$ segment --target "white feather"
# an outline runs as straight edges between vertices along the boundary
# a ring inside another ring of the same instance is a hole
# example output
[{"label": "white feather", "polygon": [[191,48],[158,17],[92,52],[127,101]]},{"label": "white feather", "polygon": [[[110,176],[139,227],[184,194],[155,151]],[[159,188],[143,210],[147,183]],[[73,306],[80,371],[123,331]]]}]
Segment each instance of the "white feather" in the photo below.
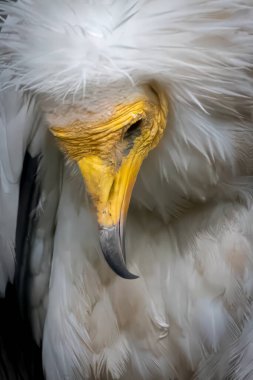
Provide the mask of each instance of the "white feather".
[{"label": "white feather", "polygon": [[[9,90],[0,93],[0,216],[0,295],[4,294],[7,281],[12,281],[14,272],[15,256],[14,250],[15,246],[16,221],[18,208],[19,190],[19,185],[25,151],[33,147],[36,138],[35,133],[38,123],[38,117],[36,114],[34,101],[27,98],[21,93]],[[3,78],[3,73],[0,78]]]}]

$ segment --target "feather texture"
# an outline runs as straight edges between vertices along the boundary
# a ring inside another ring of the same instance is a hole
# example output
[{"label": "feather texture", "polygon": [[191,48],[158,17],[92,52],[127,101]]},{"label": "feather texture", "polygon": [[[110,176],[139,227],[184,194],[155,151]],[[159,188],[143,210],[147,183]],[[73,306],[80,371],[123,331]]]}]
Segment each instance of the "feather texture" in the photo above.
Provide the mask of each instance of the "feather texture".
[{"label": "feather texture", "polygon": [[19,185],[23,164],[24,153],[29,146],[33,147],[32,139],[35,138],[35,133],[38,122],[36,112],[34,114],[34,102],[27,99],[20,93],[9,90],[0,93],[0,174],[0,213],[1,217],[0,222],[0,294],[3,295],[5,291],[5,287],[8,280],[12,281],[14,272],[14,266],[15,256],[14,251],[19,192]]},{"label": "feather texture", "polygon": [[[28,146],[33,154],[42,152],[40,173],[42,192],[32,250],[30,307],[34,336],[43,346],[43,362],[47,380],[116,379],[161,379],[182,380],[191,378],[249,380],[252,376],[252,354],[253,239],[252,183],[253,165],[252,69],[253,61],[253,9],[251,0],[142,0],[118,1],[20,0],[16,3],[0,1],[0,7],[9,17],[0,37],[1,96],[0,137],[0,228],[0,290],[3,295],[7,279],[13,278],[14,264],[13,242],[15,234],[19,181],[24,153]],[[170,110],[165,137],[145,161],[134,190],[127,226],[127,247],[129,268],[140,275],[140,279],[130,282],[117,277],[109,270],[101,257],[94,213],[90,205],[77,168],[63,159],[48,135],[41,113],[49,120],[53,113],[66,114],[81,103],[87,111],[108,113],[117,102],[127,97],[139,84],[154,79],[166,90],[170,101]]]}]

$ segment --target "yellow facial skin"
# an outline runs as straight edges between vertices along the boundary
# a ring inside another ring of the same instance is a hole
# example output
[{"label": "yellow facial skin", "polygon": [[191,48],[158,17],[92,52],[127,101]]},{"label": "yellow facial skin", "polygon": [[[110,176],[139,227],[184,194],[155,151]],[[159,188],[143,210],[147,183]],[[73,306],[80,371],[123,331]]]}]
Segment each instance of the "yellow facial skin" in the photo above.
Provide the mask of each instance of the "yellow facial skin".
[{"label": "yellow facial skin", "polygon": [[84,178],[86,186],[96,208],[99,226],[109,227],[117,224],[121,219],[125,220],[129,204],[131,193],[139,170],[144,159],[151,149],[155,148],[162,136],[166,126],[168,110],[168,102],[164,93],[156,87],[145,86],[144,93],[133,102],[117,105],[110,119],[101,120],[97,122],[87,123],[77,120],[68,125],[62,126],[51,126],[51,131],[58,141],[60,147],[69,158],[76,161]]}]

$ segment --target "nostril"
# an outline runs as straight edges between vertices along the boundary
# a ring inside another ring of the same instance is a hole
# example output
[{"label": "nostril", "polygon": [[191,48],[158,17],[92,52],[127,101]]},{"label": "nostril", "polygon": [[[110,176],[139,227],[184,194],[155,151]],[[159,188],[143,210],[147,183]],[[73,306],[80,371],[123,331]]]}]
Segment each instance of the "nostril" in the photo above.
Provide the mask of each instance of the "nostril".
[{"label": "nostril", "polygon": [[123,137],[124,140],[132,140],[136,138],[136,137],[140,135],[141,131],[141,127],[142,119],[140,119],[131,125],[129,127],[125,133]]}]

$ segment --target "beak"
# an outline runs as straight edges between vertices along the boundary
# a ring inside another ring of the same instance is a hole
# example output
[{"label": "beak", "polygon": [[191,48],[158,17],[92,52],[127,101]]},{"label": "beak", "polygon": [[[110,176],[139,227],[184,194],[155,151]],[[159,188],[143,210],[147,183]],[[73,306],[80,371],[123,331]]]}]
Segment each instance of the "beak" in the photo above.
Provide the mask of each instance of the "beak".
[{"label": "beak", "polygon": [[76,161],[83,177],[86,187],[96,209],[99,228],[99,238],[102,252],[111,269],[118,275],[126,279],[134,279],[138,277],[127,270],[126,263],[124,232],[124,228],[132,191],[143,160],[147,155],[158,143],[166,126],[168,109],[167,98],[163,92],[146,86],[141,94],[133,103],[117,105],[111,119],[90,124],[79,120],[65,127],[54,126],[50,128],[66,155]]},{"label": "beak", "polygon": [[79,167],[82,174],[88,191],[92,199],[97,211],[97,218],[99,226],[99,236],[101,248],[104,256],[107,262],[114,272],[120,276],[127,279],[134,279],[138,277],[127,270],[125,262],[126,258],[125,251],[125,233],[124,229],[130,200],[132,191],[142,160],[133,150],[130,154],[123,159],[120,168],[115,168],[110,159],[109,164],[97,156],[93,157],[85,157],[78,162]]},{"label": "beak", "polygon": [[120,221],[117,225],[110,227],[101,227],[99,236],[101,248],[106,261],[113,271],[117,274],[123,278],[128,279],[135,279],[139,277],[129,272],[125,264],[125,254],[124,239],[122,239],[122,234],[120,230]]}]

